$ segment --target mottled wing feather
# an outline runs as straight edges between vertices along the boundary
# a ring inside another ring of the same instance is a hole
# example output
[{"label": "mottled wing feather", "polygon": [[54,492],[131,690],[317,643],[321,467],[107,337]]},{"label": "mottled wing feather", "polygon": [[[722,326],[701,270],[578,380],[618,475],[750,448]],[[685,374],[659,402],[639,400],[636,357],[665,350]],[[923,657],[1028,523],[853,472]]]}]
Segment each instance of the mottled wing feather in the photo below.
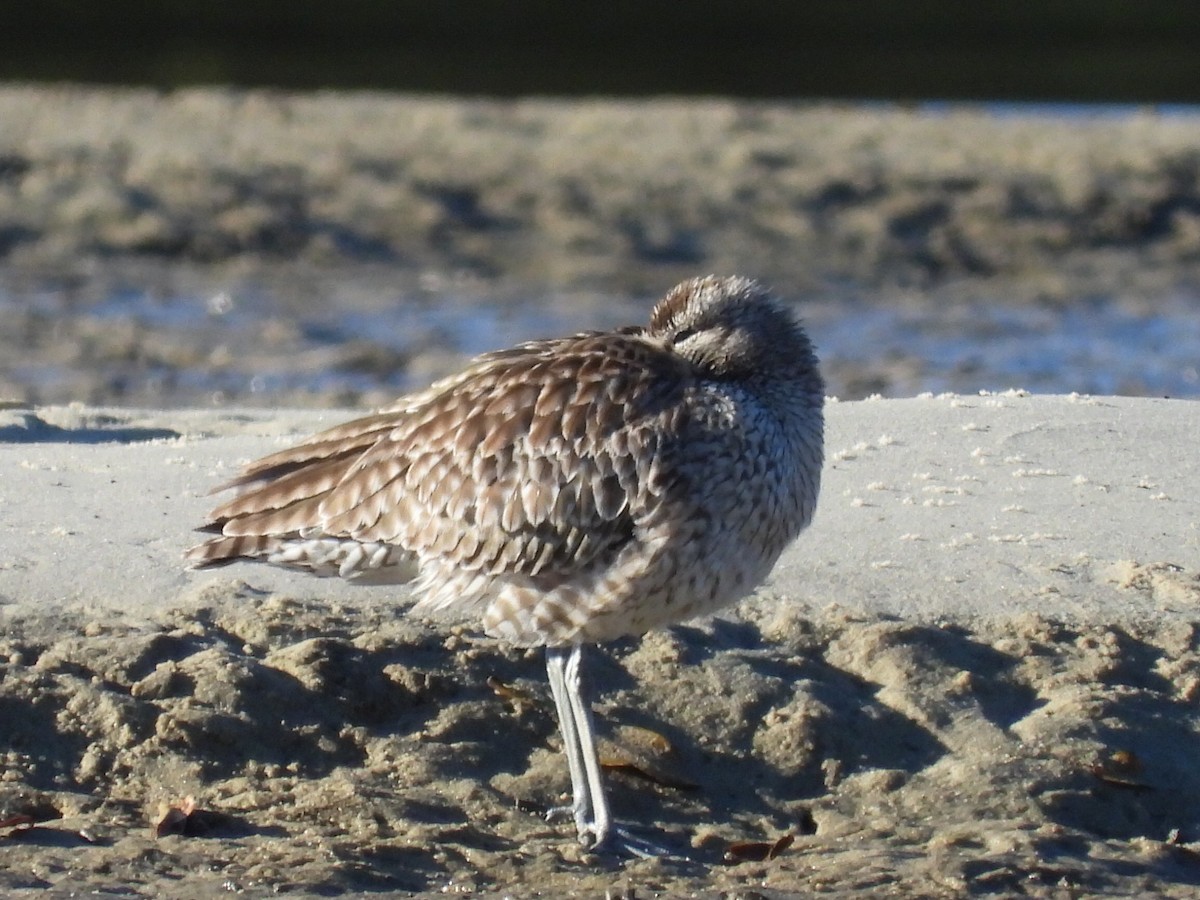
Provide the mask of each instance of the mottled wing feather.
[{"label": "mottled wing feather", "polygon": [[278,550],[284,542],[277,535],[248,535],[222,536],[211,539],[189,550],[186,557],[203,566],[220,566],[245,558],[264,556]]},{"label": "mottled wing feather", "polygon": [[689,378],[687,365],[661,346],[631,331],[621,336],[585,334],[561,340],[531,343],[482,357],[463,372],[372,415],[323,432],[297,446],[256,461],[227,485],[241,492],[213,512],[209,521],[226,535],[195,549],[192,559],[213,564],[243,548],[278,545],[287,536],[346,538],[369,544],[387,543],[482,574],[532,574],[582,566],[612,553],[632,535],[631,502],[647,484],[667,416],[676,414]]},{"label": "mottled wing feather", "polygon": [[335,427],[319,433],[294,446],[251,462],[234,478],[214,488],[215,492],[274,480],[298,469],[305,469],[315,461],[337,457],[341,458],[369,448],[394,425],[394,413],[380,412]]},{"label": "mottled wing feather", "polygon": [[[305,502],[318,498],[331,489],[343,478],[361,452],[350,451],[329,459],[317,457],[304,466],[292,469],[279,477],[258,483],[270,490],[245,490],[210,513],[210,522],[225,525],[224,534],[236,534],[286,533],[297,528],[283,526],[281,522],[271,523],[271,517],[289,511],[286,515],[305,517],[302,512]],[[316,506],[307,520],[310,525],[316,519]]]},{"label": "mottled wing feather", "polygon": [[[473,376],[432,397],[400,419],[395,428],[364,454],[320,504],[322,528],[357,540],[395,542],[420,555],[434,555],[465,569],[491,574],[534,574],[566,565],[581,566],[628,540],[632,529],[630,501],[647,475],[628,460],[621,469],[613,461],[632,442],[646,444],[661,432],[663,410],[675,409],[688,374],[684,365],[663,348],[639,337],[609,337],[599,340],[591,336],[534,344],[483,359],[472,368]],[[619,379],[625,388],[614,398],[607,387]],[[653,459],[653,448],[643,445],[642,460]]]}]

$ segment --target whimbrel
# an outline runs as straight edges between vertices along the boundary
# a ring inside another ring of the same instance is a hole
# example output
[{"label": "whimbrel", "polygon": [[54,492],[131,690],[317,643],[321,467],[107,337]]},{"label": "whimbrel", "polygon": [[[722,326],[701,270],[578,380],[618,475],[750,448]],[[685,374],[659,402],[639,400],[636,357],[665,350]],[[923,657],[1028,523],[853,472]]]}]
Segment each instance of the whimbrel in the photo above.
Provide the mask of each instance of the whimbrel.
[{"label": "whimbrel", "polygon": [[518,645],[543,647],[572,780],[574,820],[583,845],[595,848],[624,841],[628,834],[612,822],[596,756],[591,709],[581,694],[581,647],[713,612],[750,593],[766,577],[784,548],[810,523],[817,500],[823,455],[823,384],[809,339],[788,312],[751,279],[706,277],[679,284],[658,303],[647,326],[537,341],[478,357],[464,370],[383,409],[247,465],[226,487],[238,493],[211,513],[206,528],[219,534],[186,554],[199,567],[246,558],[375,584],[415,579],[415,612],[450,615],[480,624],[486,633]]}]

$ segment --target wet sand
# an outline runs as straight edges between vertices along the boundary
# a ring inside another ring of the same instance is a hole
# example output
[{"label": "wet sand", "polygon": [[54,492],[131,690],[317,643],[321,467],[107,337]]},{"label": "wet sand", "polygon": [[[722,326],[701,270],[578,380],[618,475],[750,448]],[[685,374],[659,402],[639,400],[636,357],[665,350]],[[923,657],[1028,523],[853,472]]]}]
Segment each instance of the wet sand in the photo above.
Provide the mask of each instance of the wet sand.
[{"label": "wet sand", "polygon": [[[183,570],[178,559],[218,480],[238,464],[348,413],[162,412],[86,408],[9,409],[1,421],[0,707],[5,723],[0,810],[37,823],[0,831],[0,886],[9,891],[190,896],[395,890],[421,894],[747,896],[1193,896],[1200,881],[1200,785],[1194,764],[1199,684],[1200,510],[1188,490],[1200,474],[1189,448],[1200,423],[1196,402],[1009,394],[831,404],[825,489],[817,522],[785,555],[768,585],[730,614],[596,650],[590,667],[617,815],[660,831],[680,860],[618,861],[584,855],[566,828],[541,818],[569,789],[539,655],[406,617],[403,591],[355,587],[244,565],[202,574]],[[191,798],[200,811],[178,824],[185,834],[153,835],[163,810]]]},{"label": "wet sand", "polygon": [[[451,301],[483,311],[530,303],[553,321],[547,329],[533,321],[513,339],[619,324],[607,309],[627,303],[634,323],[671,284],[701,272],[749,273],[820,316],[878,306],[935,320],[951,309],[969,321],[971,307],[1082,308],[1099,297],[1134,315],[1197,303],[1200,270],[1200,115],[1151,109],[1061,112],[676,100],[492,101],[363,93],[292,94],[263,91],[113,91],[66,87],[0,86],[0,396],[42,403],[86,402],[160,408],[205,405],[212,394],[228,405],[370,406],[462,364],[462,348],[439,328],[415,328],[411,340],[383,340],[368,330],[326,342],[296,324],[326,307],[369,317],[392,305],[427,306]],[[895,351],[827,362],[829,381],[843,398],[911,395],[931,368],[928,359]],[[1095,392],[1158,393],[1133,378],[1108,387],[1061,385]],[[970,383],[970,359],[963,377],[944,380],[937,389],[1006,388],[1014,383]],[[328,386],[302,377],[314,367],[343,374]],[[265,307],[269,313],[233,328],[239,310]],[[179,298],[199,298],[190,317],[174,315]],[[218,377],[196,385],[196,370]],[[121,299],[150,298],[132,309]]]},{"label": "wet sand", "polygon": [[984,276],[1017,277],[1023,298],[1048,297],[1081,280],[1107,288],[1157,283],[1165,270],[1200,263],[1199,115],[1125,109],[1055,115],[1037,110],[762,103],[710,100],[493,101],[352,93],[189,90],[170,92],[0,86],[0,209],[7,224],[0,249],[9,267],[87,269],[118,257],[199,263],[385,263],[441,278],[454,273],[566,288],[585,284],[625,292],[652,289],[695,270],[742,271],[803,286],[833,278],[902,286]]}]

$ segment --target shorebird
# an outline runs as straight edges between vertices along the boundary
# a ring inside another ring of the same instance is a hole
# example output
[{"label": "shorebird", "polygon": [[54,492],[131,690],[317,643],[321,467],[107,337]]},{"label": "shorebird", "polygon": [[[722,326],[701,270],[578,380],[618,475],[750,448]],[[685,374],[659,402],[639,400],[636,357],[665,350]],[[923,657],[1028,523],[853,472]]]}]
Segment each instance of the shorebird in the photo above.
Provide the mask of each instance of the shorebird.
[{"label": "shorebird", "polygon": [[714,612],[751,592],[766,577],[783,550],[811,521],[817,501],[823,456],[823,384],[810,340],[785,308],[752,279],[709,277],[678,284],[656,305],[648,326],[535,341],[478,357],[461,372],[365,417],[316,435],[294,447],[252,462],[222,488],[238,492],[210,514],[204,529],[219,533],[186,553],[197,567],[247,559],[375,584],[415,580],[413,612],[475,621],[489,635],[521,646],[542,646],[572,781],[572,812],[581,844],[596,849],[617,844],[638,853],[639,844],[612,820],[596,753],[592,714],[581,687],[582,647]]}]

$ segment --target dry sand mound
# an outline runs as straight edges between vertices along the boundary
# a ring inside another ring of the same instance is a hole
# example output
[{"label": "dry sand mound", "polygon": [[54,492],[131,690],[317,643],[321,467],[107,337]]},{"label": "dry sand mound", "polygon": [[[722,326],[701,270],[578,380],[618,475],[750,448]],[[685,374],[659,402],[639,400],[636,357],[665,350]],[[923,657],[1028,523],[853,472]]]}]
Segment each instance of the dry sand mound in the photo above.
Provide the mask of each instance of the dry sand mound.
[{"label": "dry sand mound", "polygon": [[[1082,894],[1193,896],[1200,882],[1200,775],[1195,764],[1200,658],[1195,625],[1067,626],[1033,615],[977,630],[828,615],[681,627],[593,656],[617,815],[659,829],[687,861],[618,862],[585,857],[564,827],[546,825],[542,816],[569,788],[537,653],[512,654],[460,635],[444,636],[398,616],[255,593],[233,581],[137,627],[109,619],[13,624],[0,644],[4,767],[0,809],[33,817],[37,829],[8,831],[0,888],[201,896],[228,891],[325,893],[348,890],[563,892],[756,890],[782,893],[1078,896]],[[1127,590],[1170,589],[1200,604],[1200,581],[1192,574],[1133,566]],[[155,838],[151,822],[191,794],[198,808],[179,835]],[[787,834],[796,840],[770,862],[738,842],[776,842]]]}]

